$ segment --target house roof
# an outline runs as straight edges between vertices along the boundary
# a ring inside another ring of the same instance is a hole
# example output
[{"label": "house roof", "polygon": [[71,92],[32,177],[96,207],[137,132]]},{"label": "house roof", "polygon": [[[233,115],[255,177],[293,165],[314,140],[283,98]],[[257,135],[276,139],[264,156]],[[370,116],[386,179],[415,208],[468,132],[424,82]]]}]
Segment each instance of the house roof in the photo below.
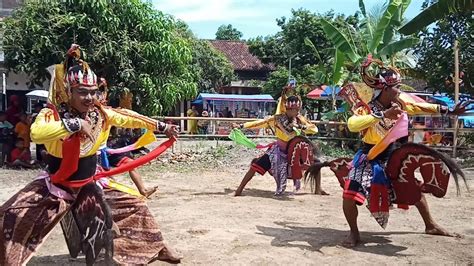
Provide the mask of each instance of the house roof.
[{"label": "house roof", "polygon": [[262,63],[259,58],[255,56],[250,53],[248,45],[243,41],[214,40],[208,40],[216,49],[220,51],[226,56],[233,66],[234,71],[266,71],[273,70],[273,66]]}]

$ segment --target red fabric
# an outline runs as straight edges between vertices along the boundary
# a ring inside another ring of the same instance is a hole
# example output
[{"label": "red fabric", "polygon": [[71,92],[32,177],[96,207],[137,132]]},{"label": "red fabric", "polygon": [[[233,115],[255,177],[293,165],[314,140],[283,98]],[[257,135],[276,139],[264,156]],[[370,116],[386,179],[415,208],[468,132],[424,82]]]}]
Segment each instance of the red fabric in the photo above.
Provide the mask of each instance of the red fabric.
[{"label": "red fabric", "polygon": [[101,172],[95,175],[94,178],[96,180],[101,178],[115,175],[130,171],[136,168],[153,160],[160,155],[170,147],[171,147],[176,140],[175,138],[171,138],[161,144],[156,148],[147,154],[139,158],[128,163],[123,164],[119,166],[108,171]]},{"label": "red fabric", "polygon": [[75,134],[63,141],[62,149],[63,153],[63,157],[58,171],[51,176],[52,183],[57,183],[64,184],[71,175],[77,171],[78,167],[80,152],[80,134]]},{"label": "red fabric", "polygon": [[375,212],[388,212],[390,204],[389,203],[389,195],[387,187],[385,185],[377,184],[371,184],[370,191],[370,204],[369,208],[372,213]]},{"label": "red fabric", "polygon": [[121,165],[128,163],[129,163],[133,161],[134,160],[128,157],[124,157],[118,162],[117,167],[123,166]]},{"label": "red fabric", "polygon": [[16,148],[11,151],[10,158],[11,161],[9,162],[13,162],[17,160],[18,159],[21,161],[29,162],[31,159],[31,154],[27,152],[22,155],[22,149]]},{"label": "red fabric", "polygon": [[349,189],[349,185],[351,181],[352,180],[346,179],[345,182],[344,187],[343,198],[346,199],[353,200],[360,205],[364,204],[365,200],[365,196],[363,194],[353,191]]},{"label": "red fabric", "polygon": [[260,174],[260,175],[264,175],[266,172],[267,171],[258,165],[259,164],[252,163],[251,165],[251,169]]}]

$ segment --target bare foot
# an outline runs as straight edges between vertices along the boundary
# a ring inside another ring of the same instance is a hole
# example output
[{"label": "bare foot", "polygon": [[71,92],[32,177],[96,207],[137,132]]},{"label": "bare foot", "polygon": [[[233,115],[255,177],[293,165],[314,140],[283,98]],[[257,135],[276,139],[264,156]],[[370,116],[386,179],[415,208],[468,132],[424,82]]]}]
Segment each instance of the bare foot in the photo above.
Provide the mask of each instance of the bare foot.
[{"label": "bare foot", "polygon": [[158,260],[170,262],[175,263],[179,263],[183,257],[174,250],[167,245],[165,243],[165,246],[160,252],[158,256]]},{"label": "bare foot", "polygon": [[456,237],[460,238],[461,236],[458,234],[454,233],[450,233],[443,228],[436,224],[433,225],[429,227],[426,227],[425,232],[427,234],[431,235],[435,235],[451,237]]},{"label": "bare foot", "polygon": [[331,195],[323,190],[318,190],[320,191],[316,191],[315,194],[318,195]]},{"label": "bare foot", "polygon": [[156,186],[150,189],[147,189],[143,192],[140,193],[145,197],[148,198],[158,190],[158,186]]},{"label": "bare foot", "polygon": [[352,248],[356,246],[360,243],[360,237],[359,233],[355,233],[351,232],[349,236],[348,236],[346,240],[345,240],[341,243],[342,245],[343,246],[347,248]]}]

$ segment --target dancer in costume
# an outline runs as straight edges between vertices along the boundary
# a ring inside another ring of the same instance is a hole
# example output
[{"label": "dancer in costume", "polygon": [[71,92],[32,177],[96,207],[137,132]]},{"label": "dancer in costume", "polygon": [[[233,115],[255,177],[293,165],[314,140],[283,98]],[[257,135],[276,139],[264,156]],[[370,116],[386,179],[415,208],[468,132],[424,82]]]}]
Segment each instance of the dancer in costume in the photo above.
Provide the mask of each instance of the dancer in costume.
[{"label": "dancer in costume", "polygon": [[[147,198],[157,191],[158,187],[157,186],[149,188],[146,187],[140,175],[136,169],[132,169],[129,173],[130,177],[140,193],[142,195]],[[126,152],[107,154],[109,164],[108,168],[113,167],[119,167],[119,166],[133,161],[133,156],[130,151],[126,151]],[[111,130],[111,134],[107,142],[107,148],[114,149],[118,149],[127,146],[129,143],[126,137],[122,136],[117,132],[117,128],[113,127]]]},{"label": "dancer in costume", "polygon": [[[82,235],[82,250],[86,255],[86,264],[93,264],[102,247],[96,248],[99,242],[107,240],[112,226],[111,218],[120,231],[118,236],[113,239],[113,259],[120,264],[146,264],[156,259],[164,260],[179,261],[179,256],[165,244],[159,228],[144,201],[119,191],[108,189],[100,191],[94,180],[104,175],[96,174],[97,151],[102,143],[107,139],[111,126],[134,128],[144,128],[164,132],[172,138],[176,132],[174,127],[144,116],[134,115],[97,104],[97,79],[93,71],[80,59],[81,53],[78,45],[73,45],[67,54],[65,63],[55,66],[50,89],[49,107],[41,110],[31,128],[31,137],[33,142],[45,145],[49,155],[48,172],[41,175],[22,189],[0,207],[0,265],[25,265],[45,240],[49,233],[70,209],[75,213],[74,217]],[[168,141],[163,149],[171,145],[173,141]]]},{"label": "dancer in costume", "polygon": [[[401,93],[398,87],[401,81],[400,73],[394,67],[384,67],[381,61],[374,59],[369,55],[368,59],[362,64],[360,72],[365,83],[373,89],[372,99],[367,103],[363,101],[352,84],[345,87],[342,91],[346,98],[353,106],[354,115],[348,119],[348,129],[353,132],[360,132],[362,139],[362,147],[348,166],[348,159],[340,158],[333,161],[314,165],[308,171],[309,175],[319,172],[320,167],[329,166],[335,172],[343,189],[343,211],[350,228],[350,233],[347,239],[343,242],[343,246],[352,247],[360,243],[360,236],[357,222],[358,210],[357,206],[368,202],[367,206],[372,215],[383,228],[388,224],[389,208],[395,202],[401,208],[407,209],[409,205],[415,205],[423,219],[426,233],[436,235],[453,236],[435,222],[430,213],[426,199],[421,192],[430,193],[437,197],[442,197],[446,194],[450,173],[454,177],[457,185],[457,175],[464,177],[463,173],[453,161],[438,152],[420,144],[408,143],[401,145],[408,137],[408,115],[447,113],[461,114],[466,109],[462,106],[457,106],[453,112],[442,106],[436,104],[413,102],[408,95]],[[375,62],[379,67],[379,73],[374,77],[369,74],[368,69]],[[420,169],[424,183],[416,179],[414,173],[415,169]]]},{"label": "dancer in costume", "polygon": [[[133,161],[131,152],[126,149],[122,152],[114,152],[110,149],[117,149],[126,147],[129,144],[128,141],[119,135],[116,127],[112,127],[110,131],[110,137],[101,147],[99,151],[100,158],[99,165],[106,170],[108,170],[112,167],[118,167],[123,164]],[[135,168],[128,172],[131,178],[141,195],[148,197],[157,191],[157,187],[150,188],[146,188],[142,178]],[[98,84],[98,91],[97,96],[99,103],[103,106],[107,106],[108,86],[106,81],[104,78],[100,78]],[[157,139],[153,136],[148,140],[146,144],[151,143]]]},{"label": "dancer in costume", "polygon": [[[267,171],[274,177],[276,184],[275,196],[280,196],[285,192],[287,180],[290,173],[288,165],[287,148],[289,142],[294,138],[302,134],[314,134],[318,132],[317,127],[313,124],[309,122],[299,113],[301,108],[301,101],[299,97],[295,96],[287,97],[284,91],[277,107],[277,114],[266,119],[249,122],[239,125],[234,123],[234,128],[244,128],[248,129],[257,128],[271,128],[275,133],[277,140],[262,156],[253,160],[250,168],[244,177],[234,196],[240,196],[247,183],[251,180],[256,172],[263,176]],[[300,188],[300,180],[294,179],[296,193]]]}]

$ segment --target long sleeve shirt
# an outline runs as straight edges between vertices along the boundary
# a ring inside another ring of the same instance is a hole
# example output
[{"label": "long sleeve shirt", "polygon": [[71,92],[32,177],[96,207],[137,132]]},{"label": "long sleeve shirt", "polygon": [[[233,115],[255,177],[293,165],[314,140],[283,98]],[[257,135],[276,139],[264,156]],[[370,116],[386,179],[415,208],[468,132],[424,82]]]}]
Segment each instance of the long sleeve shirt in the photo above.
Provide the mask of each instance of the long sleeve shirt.
[{"label": "long sleeve shirt", "polygon": [[[245,128],[272,128],[275,132],[277,139],[282,141],[287,142],[298,135],[292,128],[287,128],[284,124],[285,119],[288,119],[284,113],[280,115],[275,115],[268,118],[244,123],[243,126]],[[301,115],[297,115],[296,120],[297,124],[296,129],[302,129],[305,134],[316,134],[318,131],[317,127]]]},{"label": "long sleeve shirt", "polygon": [[[377,144],[388,132],[395,122],[395,120],[380,117],[369,111],[365,107],[361,107],[356,110],[355,114],[348,119],[348,127],[351,132],[361,132],[363,142],[370,144]],[[402,109],[410,115],[435,114],[440,112],[440,105],[427,103],[418,103],[410,102],[402,93],[399,103]]]},{"label": "long sleeve shirt", "polygon": [[[100,117],[97,127],[92,133],[96,138],[93,144],[88,138],[81,138],[81,152],[80,157],[87,157],[96,154],[101,145],[107,141],[111,126],[127,128],[144,128],[155,131],[166,127],[163,123],[126,109],[100,108],[98,113]],[[62,140],[77,132],[70,130],[65,124],[63,120],[56,121],[54,118],[54,110],[47,108],[43,108],[31,126],[30,136],[32,141],[38,144],[44,144],[49,154],[62,159]]]}]

